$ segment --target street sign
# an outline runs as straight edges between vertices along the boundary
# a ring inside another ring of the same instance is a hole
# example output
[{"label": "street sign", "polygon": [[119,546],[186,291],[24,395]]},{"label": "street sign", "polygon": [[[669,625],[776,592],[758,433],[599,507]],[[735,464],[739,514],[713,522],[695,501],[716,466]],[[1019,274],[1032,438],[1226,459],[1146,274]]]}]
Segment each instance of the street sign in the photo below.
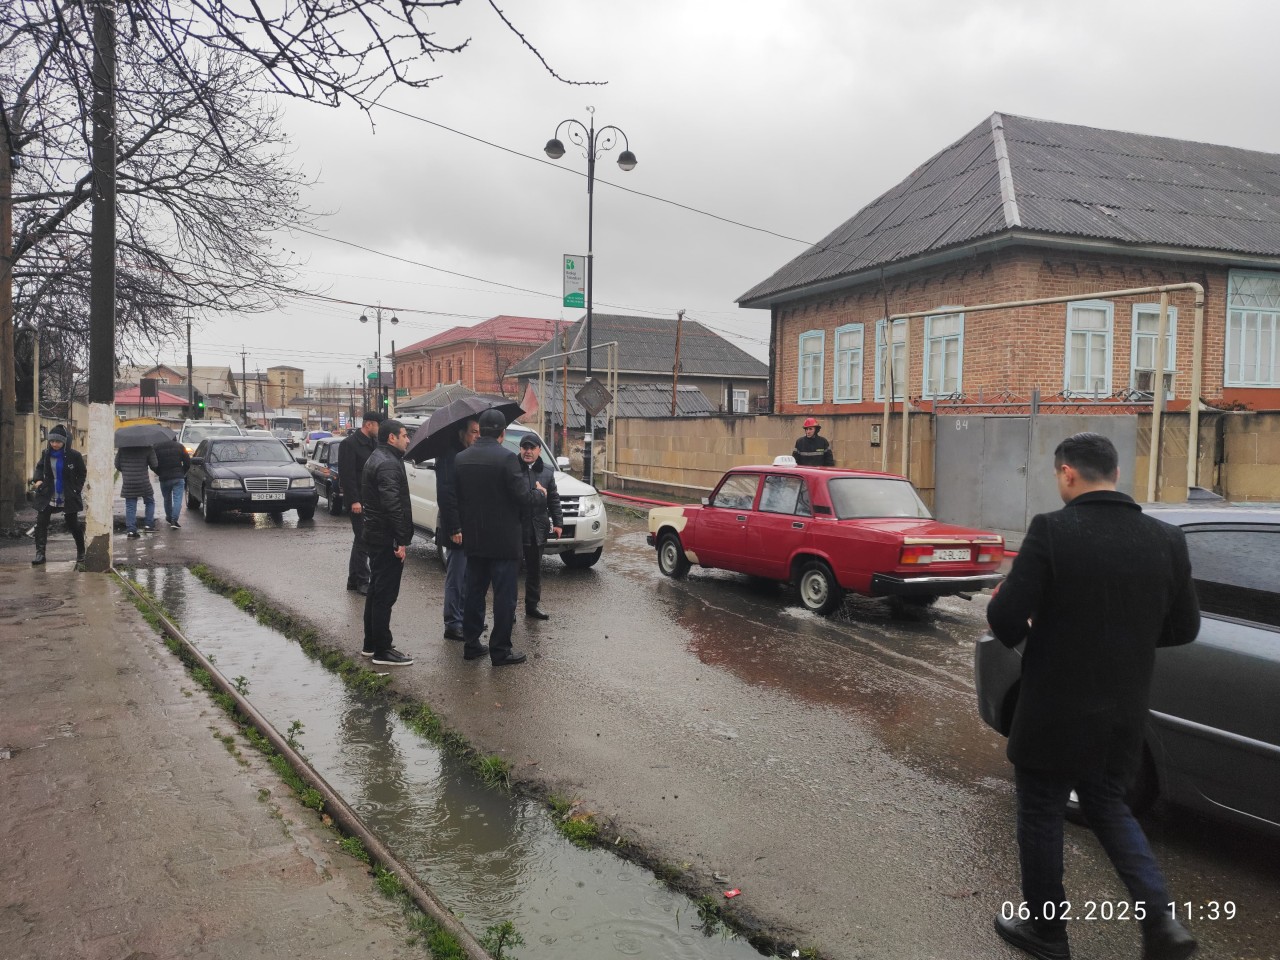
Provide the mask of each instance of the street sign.
[{"label": "street sign", "polygon": [[614,397],[611,393],[600,381],[593,378],[574,394],[576,398],[593,418],[607,407]]},{"label": "street sign", "polygon": [[344,412],[339,412],[339,428],[344,430],[347,426],[347,414]]},{"label": "street sign", "polygon": [[573,308],[585,308],[585,258],[577,255],[571,255],[565,254],[563,258],[563,306]]}]

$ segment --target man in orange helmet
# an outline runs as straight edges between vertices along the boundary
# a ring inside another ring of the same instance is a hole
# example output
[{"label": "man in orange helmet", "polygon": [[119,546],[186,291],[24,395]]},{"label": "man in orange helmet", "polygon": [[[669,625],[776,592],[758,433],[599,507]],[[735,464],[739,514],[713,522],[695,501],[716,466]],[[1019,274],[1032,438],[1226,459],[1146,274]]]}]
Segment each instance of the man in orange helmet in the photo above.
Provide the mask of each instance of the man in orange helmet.
[{"label": "man in orange helmet", "polygon": [[811,416],[804,421],[804,435],[797,440],[792,455],[800,466],[835,466],[835,461],[829,442],[819,435],[820,427],[818,421]]}]

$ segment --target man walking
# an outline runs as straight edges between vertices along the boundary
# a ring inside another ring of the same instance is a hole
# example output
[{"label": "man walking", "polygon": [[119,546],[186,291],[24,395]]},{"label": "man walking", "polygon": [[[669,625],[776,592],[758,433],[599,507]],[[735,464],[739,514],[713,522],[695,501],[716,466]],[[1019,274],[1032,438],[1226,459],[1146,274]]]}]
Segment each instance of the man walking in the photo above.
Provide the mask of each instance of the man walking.
[{"label": "man walking", "polygon": [[798,465],[805,466],[835,466],[833,452],[828,441],[819,435],[820,425],[816,418],[810,417],[804,421],[803,427],[804,433],[796,442],[792,454]]},{"label": "man walking", "polygon": [[[522,551],[523,515],[545,496],[545,488],[538,482],[531,488],[522,471],[519,457],[501,444],[507,420],[498,410],[485,410],[479,417],[480,438],[456,457],[456,486],[462,530],[462,545],[467,554],[463,627],[465,660],[475,660],[488,653],[494,666],[519,664],[526,660],[526,654],[513,651],[511,639],[518,591],[517,577]],[[489,646],[481,643],[487,593],[492,583],[494,595],[494,620]]]},{"label": "man walking", "polygon": [[996,916],[996,932],[1007,942],[1042,960],[1068,960],[1070,953],[1062,905],[1068,901],[1063,884],[1063,817],[1070,792],[1075,789],[1083,812],[1134,901],[1133,914],[1142,924],[1145,960],[1182,960],[1194,952],[1197,943],[1169,911],[1171,896],[1145,836],[1123,799],[1140,763],[1156,647],[1191,643],[1199,630],[1199,614],[1183,532],[1144,514],[1131,498],[1117,491],[1118,457],[1110,439],[1083,432],[1064,440],[1055,451],[1054,462],[1063,509],[1034,517],[1008,578],[988,606],[987,617],[995,638],[1010,647],[1025,640],[1021,688],[1006,752],[1015,769],[1018,841],[1022,878],[1022,919]]},{"label": "man walking", "polygon": [[180,529],[179,519],[185,492],[185,477],[190,464],[190,458],[184,445],[175,438],[157,443],[154,447],[157,463],[156,472],[160,482],[162,503],[166,519],[171,529]]},{"label": "man walking", "polygon": [[364,463],[359,500],[363,507],[363,535],[369,558],[370,576],[365,602],[363,655],[372,657],[374,665],[407,666],[414,660],[394,647],[390,624],[392,609],[398,598],[407,546],[413,536],[410,496],[403,458],[410,442],[407,430],[399,421],[387,419],[378,426],[378,446]]},{"label": "man walking", "polygon": [[451,640],[464,641],[462,629],[465,590],[466,554],[462,547],[463,538],[456,491],[455,458],[459,452],[471,446],[480,434],[478,419],[473,417],[466,420],[456,434],[456,444],[436,458],[435,469],[438,514],[435,537],[435,542],[444,552],[446,570],[444,592],[444,638]]},{"label": "man walking", "polygon": [[381,414],[375,411],[365,410],[360,430],[352,432],[340,442],[338,467],[341,496],[348,508],[353,535],[348,568],[347,590],[367,595],[370,578],[369,555],[363,540],[363,507],[361,495],[362,474],[365,464],[376,448]]},{"label": "man walking", "polygon": [[84,528],[77,515],[83,508],[82,490],[87,478],[86,466],[80,453],[70,447],[68,430],[59,424],[49,431],[46,448],[37,461],[33,475],[34,503],[37,513],[35,536],[36,555],[31,564],[37,566],[45,564],[47,537],[52,514],[56,510],[63,512],[66,525],[77,547],[76,563],[83,563],[85,558]]},{"label": "man walking", "polygon": [[126,536],[130,539],[138,539],[137,520],[137,507],[139,498],[143,499],[145,506],[144,529],[150,532],[154,532],[155,512],[154,488],[148,470],[155,471],[158,466],[155,450],[149,446],[119,448],[115,458],[115,467],[120,472],[122,480],[121,494],[125,501]]},{"label": "man walking", "polygon": [[554,476],[554,470],[546,469],[541,456],[541,444],[534,434],[525,434],[520,441],[520,459],[527,486],[532,491],[537,483],[542,482],[547,495],[538,499],[524,517],[523,532],[523,556],[525,568],[525,616],[533,619],[546,620],[550,617],[540,608],[542,551],[550,533],[559,539],[563,526],[560,499]]}]

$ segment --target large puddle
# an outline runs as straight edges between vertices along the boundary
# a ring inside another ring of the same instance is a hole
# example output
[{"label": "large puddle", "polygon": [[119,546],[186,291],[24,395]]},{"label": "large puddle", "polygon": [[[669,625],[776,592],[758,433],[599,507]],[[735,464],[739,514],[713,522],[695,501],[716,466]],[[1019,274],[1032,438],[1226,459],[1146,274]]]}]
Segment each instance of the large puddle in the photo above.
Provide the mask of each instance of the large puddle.
[{"label": "large puddle", "polygon": [[756,958],[761,955],[742,939],[701,924],[696,904],[662,885],[652,875],[601,850],[581,850],[562,838],[541,806],[487,787],[464,765],[409,730],[387,704],[353,691],[293,643],[210,590],[183,567],[134,570],[130,576],[160,600],[189,638],[230,679],[246,677],[249,700],[283,734],[300,721],[299,747],[313,766],[398,856],[477,935],[496,922],[512,921],[526,943],[513,951],[522,960],[593,960],[613,954],[674,960]]}]

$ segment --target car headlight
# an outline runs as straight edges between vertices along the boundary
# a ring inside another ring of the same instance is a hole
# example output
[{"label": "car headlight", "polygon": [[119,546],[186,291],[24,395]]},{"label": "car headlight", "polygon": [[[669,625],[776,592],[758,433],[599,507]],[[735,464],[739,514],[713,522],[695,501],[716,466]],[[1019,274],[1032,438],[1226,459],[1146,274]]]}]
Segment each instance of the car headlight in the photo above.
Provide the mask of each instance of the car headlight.
[{"label": "car headlight", "polygon": [[579,516],[585,518],[596,516],[602,513],[604,509],[602,498],[597,494],[582,497],[579,506]]},{"label": "car headlight", "polygon": [[307,477],[305,478],[296,478],[292,480],[291,487],[296,488],[313,488],[315,484],[313,477]]},{"label": "car headlight", "polygon": [[210,485],[212,489],[241,489],[241,480],[234,478],[229,479],[212,479]]}]

